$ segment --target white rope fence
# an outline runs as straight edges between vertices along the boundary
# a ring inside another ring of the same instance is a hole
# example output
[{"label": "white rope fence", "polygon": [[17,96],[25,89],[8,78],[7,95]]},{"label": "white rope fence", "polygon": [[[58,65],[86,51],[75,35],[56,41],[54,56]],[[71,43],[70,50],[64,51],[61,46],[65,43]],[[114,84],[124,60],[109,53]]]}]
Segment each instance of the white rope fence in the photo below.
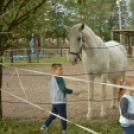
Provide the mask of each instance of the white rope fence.
[{"label": "white rope fence", "polygon": [[[4,92],[9,95],[14,97],[20,100],[33,106],[47,112],[48,113],[53,115],[57,117],[58,117],[58,118],[71,123],[77,126],[78,127],[79,127],[87,131],[92,133],[93,134],[100,134],[90,129],[75,123],[71,121],[69,121],[69,120],[64,118],[49,111],[41,107],[40,106],[29,101],[28,100],[27,96],[26,95],[24,87],[19,76],[19,71],[17,70],[23,70],[28,71],[30,70],[28,70],[15,68],[15,69],[10,79],[11,80],[15,72],[16,69],[17,72],[19,81],[21,88],[22,89],[24,94],[26,98],[26,100],[25,100],[22,98],[10,93],[3,89],[1,90]],[[43,73],[38,71],[37,71],[33,71],[34,72]],[[31,70],[29,71],[31,71],[33,70]]]},{"label": "white rope fence", "polygon": [[[19,71],[17,70],[28,71],[26,72],[31,72],[35,73],[49,75],[54,76],[56,76],[49,73],[39,71],[33,70],[23,69],[15,68],[15,69],[10,79],[10,80],[12,79],[16,69],[16,73],[17,71],[19,81],[21,88],[22,89],[24,94],[26,98],[26,100],[24,100],[24,99],[10,93],[3,89],[1,90],[7,94],[16,98],[33,106],[45,111],[61,119],[71,123],[85,130],[94,134],[98,134],[98,133],[88,128],[82,126],[66,119],[49,111],[45,109],[44,109],[38,105],[33,103],[29,101],[28,100],[27,96],[26,95],[24,87],[22,83],[19,75]],[[63,78],[72,80],[76,81],[87,82],[98,83],[96,84],[106,85],[112,87],[122,88],[127,89],[125,88],[129,89],[134,90],[134,88],[126,86],[117,85],[105,83],[95,82],[86,80],[73,77],[61,76],[58,77],[63,77]],[[1,65],[6,65],[4,64],[3,64]]]}]

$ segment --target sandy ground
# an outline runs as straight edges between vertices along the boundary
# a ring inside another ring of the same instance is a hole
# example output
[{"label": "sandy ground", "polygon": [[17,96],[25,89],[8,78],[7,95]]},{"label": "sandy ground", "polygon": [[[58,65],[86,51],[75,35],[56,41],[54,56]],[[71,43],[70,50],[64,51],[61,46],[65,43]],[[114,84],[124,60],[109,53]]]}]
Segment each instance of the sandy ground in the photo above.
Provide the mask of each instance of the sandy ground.
[{"label": "sandy ground", "polygon": [[[26,71],[22,70],[19,70],[20,78],[21,81],[24,87],[28,101],[32,102],[33,103],[47,103],[45,104],[39,104],[40,106],[46,110],[52,111],[51,110],[51,104],[50,100],[48,83],[50,79],[50,76],[44,76],[40,74]],[[88,102],[86,101],[81,101],[83,100],[87,100],[88,96],[87,84],[86,82],[82,82],[70,80],[68,79],[64,79],[68,88],[73,89],[79,91],[81,91],[81,94],[77,97],[73,95],[68,95],[68,101],[78,101],[76,102],[68,102],[67,107],[67,116],[69,120],[86,120],[86,116],[88,111]],[[10,118],[11,117],[16,117],[19,119],[30,119],[41,120],[41,119],[45,120],[49,115],[47,112],[37,108],[28,104],[20,103],[10,103],[4,102],[2,103],[3,107],[3,114],[6,119]],[[11,74],[12,74],[14,70],[14,68],[10,67],[8,68],[4,68],[3,71],[4,74],[10,74],[10,75],[3,75],[3,85],[2,89],[6,90],[8,92],[24,99],[25,99],[25,96],[23,91],[21,88],[17,74],[17,72],[15,72],[15,77],[14,75],[10,82]],[[75,77],[83,79],[85,79],[85,75],[82,75],[84,72],[82,64],[78,64],[74,66],[73,66],[69,64],[65,64],[64,66],[63,64],[64,71],[64,75],[70,75],[70,77]],[[51,65],[31,65],[27,66],[19,67],[19,69],[24,69],[38,71],[44,72],[51,73],[50,66]],[[118,102],[116,102],[116,109],[110,109],[109,107],[111,103],[111,101],[106,101],[107,109],[107,114],[109,119],[118,119],[119,115]],[[2,91],[2,99],[3,101],[16,102],[23,102],[11,96]],[[101,100],[101,88],[100,84],[95,84],[94,97],[95,100]],[[93,112],[95,116],[95,119],[98,120],[100,112],[101,104],[101,102],[94,102],[94,110]],[[112,99],[112,89],[109,87],[107,87],[107,95],[106,99]],[[134,64],[129,64],[128,66],[128,70],[132,69],[134,68]],[[127,76],[131,75],[132,77],[134,73],[130,71],[128,71]],[[100,82],[100,78],[96,78],[95,81]],[[76,76],[76,75],[80,75],[80,76]],[[27,75],[29,76],[24,76]],[[7,85],[8,82],[8,87]]]}]

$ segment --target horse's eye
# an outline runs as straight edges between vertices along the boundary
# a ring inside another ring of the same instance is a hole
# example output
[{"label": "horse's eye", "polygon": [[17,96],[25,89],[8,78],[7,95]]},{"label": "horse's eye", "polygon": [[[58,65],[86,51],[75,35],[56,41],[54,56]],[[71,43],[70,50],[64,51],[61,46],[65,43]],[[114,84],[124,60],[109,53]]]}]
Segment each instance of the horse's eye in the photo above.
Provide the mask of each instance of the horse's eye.
[{"label": "horse's eye", "polygon": [[81,37],[79,37],[78,40],[79,42],[81,39]]}]

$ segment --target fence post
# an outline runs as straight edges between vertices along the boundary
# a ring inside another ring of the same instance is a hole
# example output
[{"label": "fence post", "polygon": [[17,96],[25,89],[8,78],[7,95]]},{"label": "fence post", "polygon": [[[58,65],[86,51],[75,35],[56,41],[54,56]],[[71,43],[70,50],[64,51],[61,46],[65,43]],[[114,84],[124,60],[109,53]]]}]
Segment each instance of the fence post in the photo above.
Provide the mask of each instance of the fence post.
[{"label": "fence post", "polygon": [[132,37],[130,37],[130,41],[131,51],[131,56],[132,60],[131,60],[133,63],[133,48],[132,41]]},{"label": "fence post", "polygon": [[126,47],[125,38],[125,34],[122,34],[122,39],[121,44],[124,45],[125,49]]},{"label": "fence post", "polygon": [[111,32],[111,40],[113,40],[113,32]]}]

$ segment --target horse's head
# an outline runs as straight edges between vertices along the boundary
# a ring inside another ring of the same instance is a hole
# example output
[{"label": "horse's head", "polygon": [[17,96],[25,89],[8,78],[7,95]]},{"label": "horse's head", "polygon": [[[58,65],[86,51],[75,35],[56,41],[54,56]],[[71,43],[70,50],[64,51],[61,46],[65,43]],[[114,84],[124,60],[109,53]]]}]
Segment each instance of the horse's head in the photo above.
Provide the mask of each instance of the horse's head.
[{"label": "horse's head", "polygon": [[82,39],[83,41],[82,32],[83,28],[84,30],[85,25],[83,24],[78,24],[72,27],[69,27],[64,25],[64,27],[69,33],[68,37],[69,41],[69,45],[70,49],[69,54],[69,60],[72,65],[78,64],[77,63],[77,61],[79,57],[79,54],[82,48]]}]

